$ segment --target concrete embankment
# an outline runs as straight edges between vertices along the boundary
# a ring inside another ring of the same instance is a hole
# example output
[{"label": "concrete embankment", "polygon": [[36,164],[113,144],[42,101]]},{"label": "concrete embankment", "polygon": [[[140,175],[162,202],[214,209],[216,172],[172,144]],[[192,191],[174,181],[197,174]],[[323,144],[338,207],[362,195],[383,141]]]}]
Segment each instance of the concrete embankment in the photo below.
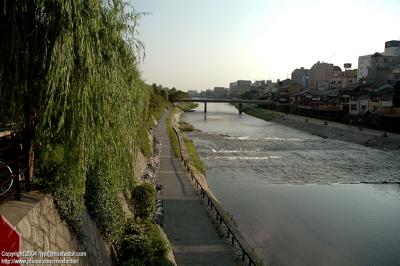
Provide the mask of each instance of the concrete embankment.
[{"label": "concrete embankment", "polygon": [[[266,113],[265,118],[261,115],[256,116],[259,118],[303,131],[325,138],[335,139],[343,141],[356,143],[362,145],[383,150],[400,150],[400,134],[393,133],[376,130],[365,128],[360,128],[356,126],[352,126],[335,122],[291,114],[287,114],[266,110],[269,114]],[[271,120],[271,114],[273,114],[273,118]]]}]

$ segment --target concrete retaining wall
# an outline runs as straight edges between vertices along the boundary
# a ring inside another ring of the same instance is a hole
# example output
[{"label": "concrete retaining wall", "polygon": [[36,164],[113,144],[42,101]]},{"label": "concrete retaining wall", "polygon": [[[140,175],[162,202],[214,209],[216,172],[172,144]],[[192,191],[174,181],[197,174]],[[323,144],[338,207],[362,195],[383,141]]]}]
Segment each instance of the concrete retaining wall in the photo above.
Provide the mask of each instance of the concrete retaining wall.
[{"label": "concrete retaining wall", "polygon": [[[15,226],[20,233],[22,238],[22,250],[25,251],[59,252],[63,251],[68,252],[86,252],[86,256],[78,257],[49,257],[46,259],[79,259],[78,265],[111,265],[110,252],[107,245],[98,232],[94,222],[85,209],[81,215],[82,228],[86,236],[85,244],[82,244],[72,233],[67,225],[60,217],[51,197],[38,195],[22,194],[22,201],[10,201],[3,203],[0,207],[0,212],[9,222]],[[22,257],[19,259],[40,259],[39,255],[31,257]]]}]

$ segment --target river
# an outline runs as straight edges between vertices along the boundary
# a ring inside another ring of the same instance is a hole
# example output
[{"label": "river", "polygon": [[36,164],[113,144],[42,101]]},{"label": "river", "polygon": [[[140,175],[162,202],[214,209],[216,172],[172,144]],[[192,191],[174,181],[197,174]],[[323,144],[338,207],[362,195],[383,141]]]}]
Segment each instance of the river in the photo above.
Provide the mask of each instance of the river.
[{"label": "river", "polygon": [[400,181],[400,151],[383,151],[351,143],[319,137],[271,122],[267,122],[244,114],[240,116],[233,106],[226,104],[207,104],[208,112],[205,120],[202,104],[195,112],[183,114],[182,119],[194,125],[200,132],[186,133],[194,142],[207,168],[207,180],[212,190],[227,211],[232,214],[241,232],[262,259],[266,265],[400,265],[400,184],[359,184],[363,182]]}]

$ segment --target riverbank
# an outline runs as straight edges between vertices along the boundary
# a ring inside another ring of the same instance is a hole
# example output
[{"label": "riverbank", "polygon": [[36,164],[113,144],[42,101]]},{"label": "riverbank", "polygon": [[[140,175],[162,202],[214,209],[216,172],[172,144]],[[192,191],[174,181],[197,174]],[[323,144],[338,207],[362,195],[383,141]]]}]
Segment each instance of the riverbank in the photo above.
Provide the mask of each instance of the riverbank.
[{"label": "riverbank", "polygon": [[[188,150],[186,146],[188,144],[183,141],[182,143],[186,144],[182,146],[182,151],[186,159],[192,167],[192,169],[194,173],[204,187],[205,187],[209,190],[210,194],[214,197],[217,202],[219,200],[213,195],[211,190],[210,189],[208,184],[207,179],[205,176],[205,168],[196,166],[196,163],[193,162],[193,160],[190,160],[191,155],[190,155]],[[172,125],[176,127],[174,128],[179,128],[179,124],[181,120],[181,117],[184,112],[182,109],[178,109],[174,110]],[[200,160],[200,158],[196,150],[192,151],[197,154],[198,159]],[[182,140],[185,135],[183,132],[182,136]]]},{"label": "riverbank", "polygon": [[156,136],[161,142],[160,165],[160,169],[157,181],[161,188],[161,197],[163,204],[164,213],[163,218],[164,229],[171,243],[175,258],[178,265],[237,265],[230,251],[223,238],[221,238],[215,230],[213,224],[209,218],[207,213],[189,179],[186,170],[181,163],[180,158],[176,158],[172,145],[171,138],[167,138],[170,125],[168,121],[167,115],[164,115],[156,129]]},{"label": "riverbank", "polygon": [[286,114],[259,108],[252,108],[250,109],[245,109],[244,112],[249,115],[268,121],[276,123],[309,133],[324,138],[335,139],[343,141],[355,143],[369,147],[384,150],[400,150],[400,135],[395,133],[391,133],[365,128],[360,129],[359,127],[351,126],[335,122],[327,121],[319,119],[290,114]]},{"label": "riverbank", "polygon": [[[181,133],[178,127],[181,116],[184,112],[178,109],[175,109],[174,120],[172,124],[175,128],[176,135],[178,136],[181,150],[180,156],[183,163],[191,178],[192,184],[194,189],[201,197],[202,204],[207,204],[207,212],[210,218],[219,234],[220,238],[225,238],[225,242],[231,244],[231,250],[237,260],[240,258],[243,263],[250,265],[263,265],[262,261],[254,251],[254,248],[250,246],[239,230],[235,221],[230,213],[226,211],[210,188],[205,173],[205,169],[202,161],[193,142],[182,132]],[[202,166],[199,168],[195,163],[196,161],[200,161]],[[192,159],[193,155],[198,158],[193,161]],[[187,144],[189,140],[190,145]]]}]

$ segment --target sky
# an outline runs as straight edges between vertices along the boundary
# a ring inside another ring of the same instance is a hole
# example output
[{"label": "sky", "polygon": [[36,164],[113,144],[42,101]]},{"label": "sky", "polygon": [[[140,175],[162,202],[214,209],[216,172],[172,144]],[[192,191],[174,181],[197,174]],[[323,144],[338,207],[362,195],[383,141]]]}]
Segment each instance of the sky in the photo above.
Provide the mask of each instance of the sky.
[{"label": "sky", "polygon": [[146,56],[140,66],[143,78],[150,84],[155,83],[183,90],[204,90],[219,86],[229,87],[229,83],[241,79],[251,80],[282,79],[290,78],[293,69],[302,67],[309,68],[318,61],[332,63],[343,68],[343,63],[352,63],[353,68],[357,68],[358,56],[384,51],[384,42],[390,40],[400,40],[400,0],[331,0],[327,1],[307,0],[130,0],[134,10],[148,13],[140,19],[138,38],[144,43]]}]

